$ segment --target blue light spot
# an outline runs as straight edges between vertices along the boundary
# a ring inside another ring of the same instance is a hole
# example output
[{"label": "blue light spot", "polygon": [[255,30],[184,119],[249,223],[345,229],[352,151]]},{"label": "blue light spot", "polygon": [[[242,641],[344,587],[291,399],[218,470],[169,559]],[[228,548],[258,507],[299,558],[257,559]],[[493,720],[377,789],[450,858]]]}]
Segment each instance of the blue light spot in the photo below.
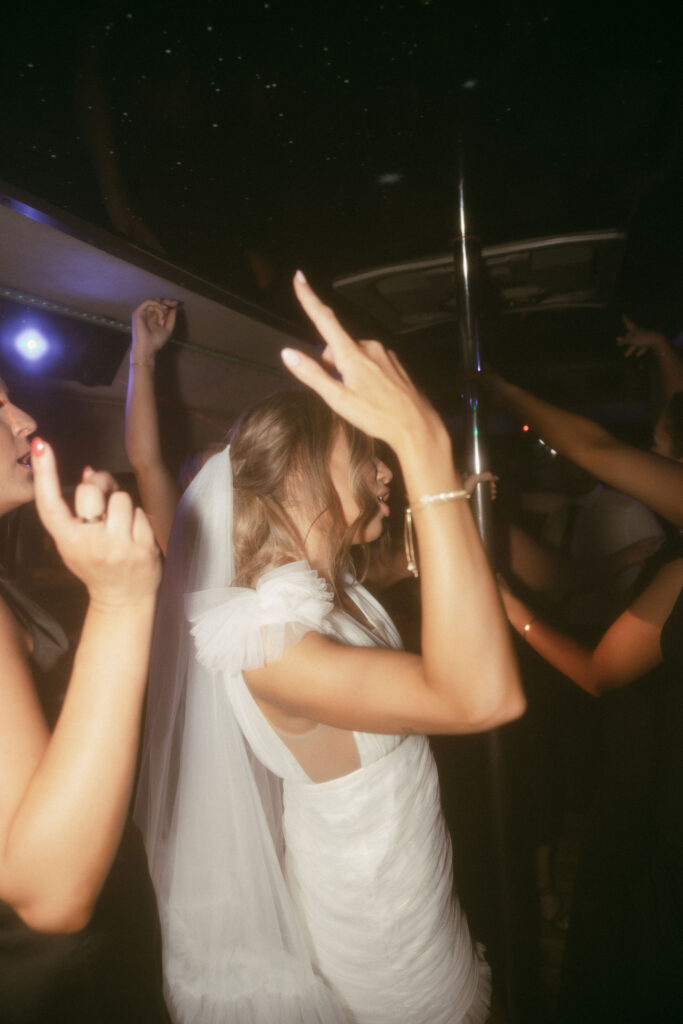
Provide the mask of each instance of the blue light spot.
[{"label": "blue light spot", "polygon": [[15,350],[26,360],[32,362],[37,362],[45,356],[49,349],[49,344],[47,340],[41,332],[34,328],[24,328],[17,336],[14,342]]}]

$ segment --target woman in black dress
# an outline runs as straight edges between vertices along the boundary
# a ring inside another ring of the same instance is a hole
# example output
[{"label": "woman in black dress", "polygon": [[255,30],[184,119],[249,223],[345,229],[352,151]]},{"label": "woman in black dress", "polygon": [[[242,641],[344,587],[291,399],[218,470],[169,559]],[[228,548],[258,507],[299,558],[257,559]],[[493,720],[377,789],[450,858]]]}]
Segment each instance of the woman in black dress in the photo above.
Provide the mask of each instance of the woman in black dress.
[{"label": "woman in black dress", "polygon": [[0,516],[35,498],[38,510],[66,565],[88,588],[89,604],[66,695],[52,732],[41,703],[40,683],[66,651],[66,640],[59,626],[13,584],[0,568],[0,987],[0,1019],[6,1024],[137,1022],[155,1024],[168,1021],[161,988],[160,940],[155,904],[142,847],[127,820],[135,767],[155,597],[159,576],[159,558],[149,523],[125,494],[113,490],[109,475],[86,470],[75,495],[75,517],[61,498],[53,451],[39,438],[28,443],[36,422],[11,403],[5,384],[0,381]]},{"label": "woman in black dress", "polygon": [[683,435],[681,411],[683,392],[672,394],[655,427],[653,452],[640,451],[614,438],[598,424],[551,405],[497,377],[486,378],[489,389],[510,410],[526,422],[555,449],[604,482],[640,500],[680,528],[678,533],[652,560],[649,583],[593,649],[586,649],[539,620],[525,604],[506,591],[503,597],[511,624],[538,653],[594,697],[604,695],[605,743],[602,776],[586,832],[571,916],[558,1018],[564,1024],[638,1024],[642,1021],[663,1024],[679,1019],[683,999],[683,576]]}]

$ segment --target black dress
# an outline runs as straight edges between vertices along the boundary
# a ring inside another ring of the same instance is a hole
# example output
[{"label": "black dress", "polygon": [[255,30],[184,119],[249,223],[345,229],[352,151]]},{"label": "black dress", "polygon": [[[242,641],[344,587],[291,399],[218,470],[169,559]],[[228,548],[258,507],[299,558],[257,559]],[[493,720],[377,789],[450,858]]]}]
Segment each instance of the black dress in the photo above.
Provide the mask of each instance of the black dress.
[{"label": "black dress", "polygon": [[683,1003],[683,593],[678,599],[661,633],[663,663],[654,673],[601,699],[608,724],[603,775],[587,828],[578,876],[565,956],[559,1014],[561,1024],[643,1024],[671,1024],[679,1020]]},{"label": "black dress", "polygon": [[653,798],[652,803],[650,856],[648,862],[647,894],[648,924],[643,941],[652,998],[650,1020],[659,1024],[680,1019],[683,1006],[683,590],[662,630],[661,647],[668,674],[666,684],[659,693]]},{"label": "black dress", "polygon": [[[170,1024],[162,992],[161,939],[156,904],[141,838],[135,827],[129,823],[89,924],[81,931],[68,935],[39,932],[27,926],[9,905],[0,900],[0,1022],[9,1024]],[[23,626],[31,632],[34,644],[32,664],[41,696],[48,704],[56,667],[67,651],[66,638],[57,623],[9,581],[0,575],[0,593]]]}]

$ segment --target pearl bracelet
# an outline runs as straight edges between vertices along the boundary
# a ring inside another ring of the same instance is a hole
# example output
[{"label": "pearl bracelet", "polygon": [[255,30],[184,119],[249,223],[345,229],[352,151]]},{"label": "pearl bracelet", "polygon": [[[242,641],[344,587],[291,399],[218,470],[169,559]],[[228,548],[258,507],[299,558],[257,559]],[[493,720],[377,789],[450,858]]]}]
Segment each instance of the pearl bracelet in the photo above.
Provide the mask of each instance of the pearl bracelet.
[{"label": "pearl bracelet", "polygon": [[443,492],[431,495],[427,495],[417,499],[413,504],[415,506],[414,511],[418,511],[423,508],[429,505],[448,502],[461,499],[470,500],[470,495],[466,490],[461,489],[447,492]]},{"label": "pearl bracelet", "polygon": [[[406,557],[407,569],[415,578],[419,578],[419,570],[417,565],[412,524],[413,507],[409,506],[405,509],[404,530],[404,546]],[[461,499],[470,500],[470,494],[465,490],[447,491],[421,497],[414,502],[415,512],[420,511],[429,505],[449,502]]]}]

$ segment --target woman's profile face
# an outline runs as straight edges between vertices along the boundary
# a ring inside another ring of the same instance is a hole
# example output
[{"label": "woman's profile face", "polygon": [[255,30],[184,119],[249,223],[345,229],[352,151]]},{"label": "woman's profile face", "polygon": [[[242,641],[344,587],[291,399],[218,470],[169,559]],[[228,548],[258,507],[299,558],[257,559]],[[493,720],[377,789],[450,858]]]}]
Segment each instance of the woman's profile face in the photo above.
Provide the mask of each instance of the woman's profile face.
[{"label": "woman's profile face", "polygon": [[36,423],[32,418],[10,402],[6,384],[0,379],[0,515],[33,499],[33,476],[30,463],[30,436],[36,429]]},{"label": "woman's profile face", "polygon": [[[354,496],[350,482],[351,458],[347,439],[344,431],[339,429],[332,447],[330,457],[330,475],[340,500],[346,524],[350,525],[361,515],[361,510]],[[370,542],[379,538],[383,529],[383,522],[390,512],[388,503],[389,487],[392,477],[391,471],[378,457],[370,458],[363,470],[363,476],[366,484],[377,500],[377,513],[366,527],[363,535],[356,538],[355,543]]]}]

